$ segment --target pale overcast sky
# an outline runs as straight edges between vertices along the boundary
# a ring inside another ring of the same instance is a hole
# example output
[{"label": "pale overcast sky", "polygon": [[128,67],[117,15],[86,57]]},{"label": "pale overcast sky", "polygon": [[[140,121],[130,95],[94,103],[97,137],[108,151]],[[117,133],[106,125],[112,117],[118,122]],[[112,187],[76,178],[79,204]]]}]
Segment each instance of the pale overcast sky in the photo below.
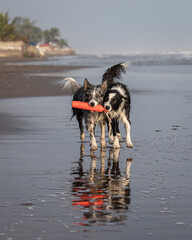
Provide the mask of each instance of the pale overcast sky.
[{"label": "pale overcast sky", "polygon": [[49,29],[52,27],[56,27],[60,29],[62,37],[68,40],[69,44],[75,49],[77,53],[119,53],[124,54],[132,52],[149,51],[192,51],[192,0],[0,0],[0,12],[9,11],[9,15],[11,19],[16,16],[28,17],[32,20],[36,20],[38,26],[44,29]]}]

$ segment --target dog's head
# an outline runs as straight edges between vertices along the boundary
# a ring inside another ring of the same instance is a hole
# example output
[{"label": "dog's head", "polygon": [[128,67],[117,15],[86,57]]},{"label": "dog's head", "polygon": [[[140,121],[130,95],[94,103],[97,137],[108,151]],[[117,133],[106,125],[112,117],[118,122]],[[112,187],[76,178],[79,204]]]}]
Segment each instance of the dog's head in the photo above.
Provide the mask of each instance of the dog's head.
[{"label": "dog's head", "polygon": [[127,99],[118,92],[119,91],[112,90],[108,90],[105,95],[104,97],[104,101],[103,105],[106,110],[110,111],[115,110],[113,111],[118,111],[118,110],[122,103],[123,102]]},{"label": "dog's head", "polygon": [[97,106],[99,104],[103,104],[104,95],[107,89],[107,82],[102,83],[101,85],[95,86],[90,84],[86,78],[84,81],[83,89],[84,87],[84,101],[89,103],[88,104],[92,107]]}]

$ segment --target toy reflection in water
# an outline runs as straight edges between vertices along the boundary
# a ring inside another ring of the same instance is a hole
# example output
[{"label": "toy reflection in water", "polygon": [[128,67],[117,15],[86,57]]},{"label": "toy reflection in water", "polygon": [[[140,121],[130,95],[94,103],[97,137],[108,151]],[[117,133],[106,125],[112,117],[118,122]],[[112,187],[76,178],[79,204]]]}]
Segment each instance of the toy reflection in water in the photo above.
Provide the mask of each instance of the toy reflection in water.
[{"label": "toy reflection in water", "polygon": [[[81,225],[88,225],[92,224],[96,222],[117,222],[125,220],[128,207],[130,203],[130,170],[132,159],[127,159],[126,161],[125,170],[121,172],[119,165],[119,159],[120,149],[115,150],[111,149],[109,150],[109,154],[107,162],[105,162],[106,155],[106,151],[101,151],[99,157],[95,156],[94,152],[90,152],[91,165],[89,170],[84,171],[83,166],[84,150],[84,146],[82,143],[80,158],[78,163],[78,167],[71,173],[74,175],[74,179],[72,189],[74,200],[73,198],[72,205],[77,209],[83,211],[83,223],[78,223]],[[97,167],[99,158],[100,160],[99,166]]]}]

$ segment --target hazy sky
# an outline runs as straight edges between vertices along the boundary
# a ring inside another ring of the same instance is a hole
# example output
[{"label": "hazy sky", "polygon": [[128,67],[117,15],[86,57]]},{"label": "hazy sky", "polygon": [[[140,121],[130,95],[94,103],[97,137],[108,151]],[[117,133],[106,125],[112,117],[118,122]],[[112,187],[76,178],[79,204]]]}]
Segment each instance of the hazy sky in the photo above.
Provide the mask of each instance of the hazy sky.
[{"label": "hazy sky", "polygon": [[68,40],[69,44],[79,53],[119,53],[124,54],[132,52],[149,51],[192,51],[192,0],[0,0],[0,12],[9,11],[9,15],[11,19],[16,16],[28,17],[32,20],[36,20],[38,26],[44,29],[49,29],[52,27],[56,27],[60,29],[62,37]]}]

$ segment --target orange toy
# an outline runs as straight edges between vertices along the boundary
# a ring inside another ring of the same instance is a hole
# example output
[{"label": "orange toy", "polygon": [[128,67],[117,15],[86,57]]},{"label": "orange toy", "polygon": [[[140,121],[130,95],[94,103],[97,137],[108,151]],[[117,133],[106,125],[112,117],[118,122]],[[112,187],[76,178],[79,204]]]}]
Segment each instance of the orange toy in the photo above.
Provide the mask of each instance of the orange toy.
[{"label": "orange toy", "polygon": [[103,111],[107,112],[107,111],[102,105],[98,105],[94,107],[92,107],[86,102],[77,101],[73,101],[72,103],[72,107],[75,108],[77,108],[85,110],[100,112],[104,112]]}]

